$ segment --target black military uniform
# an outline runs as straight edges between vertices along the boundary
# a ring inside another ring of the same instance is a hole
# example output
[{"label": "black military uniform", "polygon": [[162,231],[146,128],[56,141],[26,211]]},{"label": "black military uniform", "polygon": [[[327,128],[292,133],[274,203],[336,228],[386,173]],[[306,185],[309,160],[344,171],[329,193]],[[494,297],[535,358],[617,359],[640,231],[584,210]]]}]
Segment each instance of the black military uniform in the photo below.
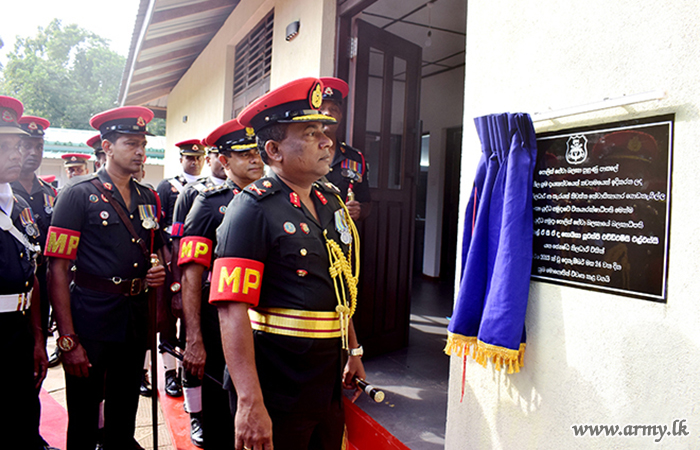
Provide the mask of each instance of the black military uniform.
[{"label": "black military uniform", "polygon": [[[32,332],[29,308],[28,294],[34,285],[35,251],[28,249],[7,231],[0,229],[0,265],[3,269],[0,273],[0,335],[5,348],[3,357],[9,366],[0,372],[0,386],[5,386],[4,402],[6,407],[0,409],[0,422],[4,431],[2,441],[7,448],[42,449],[44,444],[39,435],[37,424],[34,418],[38,402],[34,376],[34,336]],[[15,197],[10,216],[15,227],[24,234],[34,233],[34,224],[28,221],[33,215],[29,206],[21,197]]]},{"label": "black military uniform", "polygon": [[[312,193],[319,221],[301,204],[292,190],[274,175],[255,182],[234,198],[218,232],[216,255],[221,258],[235,257],[259,261],[265,265],[259,303],[255,310],[264,315],[271,308],[312,312],[326,312],[333,316],[338,304],[333,282],[329,274],[329,260],[324,232],[341,247],[346,255],[349,247],[342,242],[340,229],[346,229],[345,212],[333,186],[315,183]],[[303,332],[291,331],[291,335],[278,334],[274,326],[256,326],[256,319],[250,318],[254,328],[256,364],[265,403],[273,422],[273,433],[285,433],[276,427],[284,422],[276,419],[277,412],[282,414],[302,412],[342,421],[341,392],[341,375],[345,360],[341,347],[339,327],[317,333],[336,333],[334,338],[303,337]]]},{"label": "black military uniform", "polygon": [[339,188],[341,197],[345,201],[349,200],[347,197],[349,188],[355,195],[355,200],[361,203],[369,203],[371,199],[367,177],[368,168],[363,155],[360,151],[344,143],[340,143],[340,148],[335,151],[330,171],[326,176],[329,181]]},{"label": "black military uniform", "polygon": [[[43,255],[44,245],[53,212],[53,206],[57,192],[50,184],[35,176],[32,186],[31,192],[27,192],[19,181],[11,183],[14,194],[24,199],[32,209],[38,232],[37,236],[37,242],[40,246]],[[47,269],[46,261],[41,255],[38,259],[36,275],[39,282],[40,289],[42,325],[46,334],[49,323],[49,313],[50,305],[46,279]]]},{"label": "black military uniform", "polygon": [[[150,255],[163,246],[163,240],[157,231],[158,203],[156,194],[147,187],[133,179],[129,179],[131,196],[129,209],[105,168],[101,168],[97,173],[72,179],[58,194],[46,247],[46,255],[52,258],[75,259],[74,280],[70,287],[70,304],[73,326],[79,342],[84,349],[91,365],[88,377],[79,377],[66,373],[66,396],[69,418],[67,437],[68,449],[94,449],[97,438],[98,412],[100,400],[105,399],[105,428],[104,448],[136,448],[133,438],[143,363],[147,344],[148,316],[147,272],[151,267]],[[91,126],[99,128],[103,137],[114,131],[120,133],[147,134],[145,127],[153,114],[149,109],[140,107],[124,107],[102,113],[91,119]],[[132,235],[109,200],[110,196],[124,211],[138,239]],[[58,342],[64,351],[68,351],[61,342],[66,336],[62,335]]]},{"label": "black military uniform", "polygon": [[66,375],[67,397],[69,417],[68,446],[86,442],[94,448],[97,429],[97,412],[104,391],[106,429],[114,429],[114,435],[133,436],[141,373],[147,345],[148,309],[145,276],[151,265],[149,258],[122,223],[115,209],[104,200],[104,196],[91,181],[98,180],[128,214],[132,225],[140,238],[155,251],[163,245],[159,234],[144,226],[144,222],[156,219],[156,195],[148,188],[132,179],[131,209],[127,210],[118,190],[112,186],[112,181],[104,168],[95,174],[77,178],[59,193],[50,232],[58,234],[49,236],[47,255],[53,257],[65,257],[51,246],[51,239],[60,240],[57,229],[80,232],[75,263],[75,280],[71,287],[71,308],[75,329],[92,365],[88,379]]},{"label": "black military uniform", "polygon": [[174,209],[171,233],[171,238],[182,237],[185,220],[192,207],[197,196],[207,189],[222,185],[221,181],[218,182],[212,175],[187,185],[183,191],[177,198]]},{"label": "black military uniform", "polygon": [[[230,180],[226,180],[225,184],[205,190],[195,198],[194,203],[186,219],[181,246],[181,256],[189,238],[203,239],[212,242],[209,244],[212,251],[216,241],[216,230],[221,223],[228,204],[241,189]],[[204,448],[218,449],[231,447],[235,444],[233,431],[234,423],[227,397],[220,386],[206,377],[202,380],[202,420],[206,428],[204,435]],[[210,284],[208,280],[210,271],[206,270],[203,275],[202,286],[200,319],[202,338],[207,355],[204,371],[222,384],[225,365],[217,308],[208,302]],[[187,262],[186,258],[181,258],[181,262]],[[209,262],[207,269],[211,267]]]}]

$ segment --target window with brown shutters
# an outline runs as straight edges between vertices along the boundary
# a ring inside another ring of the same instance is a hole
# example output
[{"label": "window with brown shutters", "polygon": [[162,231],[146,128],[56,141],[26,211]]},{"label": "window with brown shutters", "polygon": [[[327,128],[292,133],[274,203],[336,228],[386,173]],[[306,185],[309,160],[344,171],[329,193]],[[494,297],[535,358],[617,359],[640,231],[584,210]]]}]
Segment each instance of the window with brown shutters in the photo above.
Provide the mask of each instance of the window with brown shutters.
[{"label": "window with brown shutters", "polygon": [[233,98],[233,117],[237,117],[240,111],[254,100],[270,90],[270,79],[272,48],[272,42],[274,18],[274,12],[270,12],[255,28],[236,45],[234,63]]}]

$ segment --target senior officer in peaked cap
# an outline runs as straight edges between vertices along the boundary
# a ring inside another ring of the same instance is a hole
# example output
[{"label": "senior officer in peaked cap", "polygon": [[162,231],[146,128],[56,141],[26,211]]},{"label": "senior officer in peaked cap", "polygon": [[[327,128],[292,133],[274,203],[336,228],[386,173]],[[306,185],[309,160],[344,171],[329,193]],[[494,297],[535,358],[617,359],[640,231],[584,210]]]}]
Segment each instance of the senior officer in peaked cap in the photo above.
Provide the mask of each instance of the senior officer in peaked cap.
[{"label": "senior officer in peaked cap", "polygon": [[320,81],[324,84],[323,97],[323,102],[320,109],[322,113],[330,116],[336,119],[336,123],[325,125],[324,132],[334,142],[330,149],[331,155],[331,168],[326,178],[341,190],[341,198],[345,201],[353,221],[363,220],[371,211],[371,198],[367,179],[368,173],[368,166],[362,153],[358,150],[339,140],[337,134],[343,118],[343,103],[348,94],[349,88],[347,83],[339,78],[329,77],[322,77]]},{"label": "senior officer in peaked cap", "polygon": [[32,289],[38,285],[35,276],[35,258],[38,248],[29,238],[37,235],[37,226],[30,206],[22,197],[14,196],[10,183],[19,178],[22,168],[21,138],[28,135],[18,126],[18,120],[23,111],[23,103],[11,97],[0,95],[0,264],[3,269],[0,273],[0,338],[4,344],[3,356],[11,365],[0,372],[0,385],[5,387],[3,399],[6,407],[0,408],[0,426],[4,447],[33,450],[46,448],[39,434],[37,417],[39,404],[37,390],[46,375],[47,363],[44,335],[40,320],[40,303],[37,298],[32,298]]},{"label": "senior officer in peaked cap", "polygon": [[[223,219],[227,206],[233,197],[249,184],[262,176],[264,167],[258,151],[252,129],[243,127],[236,118],[220,126],[206,138],[205,143],[215,149],[220,164],[225,170],[226,181],[221,185],[206,189],[197,196],[184,224],[178,263],[182,270],[182,297],[187,339],[183,366],[189,378],[193,376],[202,379],[201,418],[204,426],[203,445],[205,449],[235,448],[234,422],[229,407],[228,397],[220,385],[208,378],[203,377],[205,372],[222,383],[225,365],[216,306],[208,303],[209,293],[209,271],[216,241],[216,230]],[[192,430],[196,426],[192,421]]]},{"label": "senior officer in peaked cap", "polygon": [[236,408],[236,448],[275,449],[341,449],[344,419],[341,399],[342,387],[353,388],[353,376],[364,377],[361,352],[351,320],[356,304],[359,246],[356,230],[336,188],[330,183],[316,182],[329,171],[331,141],[323,132],[323,124],[336,122],[333,118],[320,113],[323,85],[317,78],[304,78],[286,84],[262,97],[243,110],[239,117],[240,124],[254,128],[262,158],[272,169],[273,175],[250,184],[230,204],[217,234],[216,258],[212,271],[210,301],[217,304],[227,367],[238,397],[231,396]]},{"label": "senior officer in peaked cap", "polygon": [[[64,187],[57,199],[46,245],[46,254],[50,259],[50,279],[51,297],[60,334],[58,344],[63,352],[69,422],[67,436],[68,450],[94,450],[97,440],[99,404],[104,396],[104,436],[101,441],[105,450],[141,449],[133,438],[143,363],[147,343],[148,311],[147,288],[156,288],[164,283],[165,271],[155,254],[163,244],[158,228],[158,201],[155,193],[132,178],[132,173],[139,169],[144,159],[146,143],[146,125],[154,115],[145,107],[129,106],[106,111],[93,117],[89,124],[99,130],[107,160],[106,166],[91,176],[76,178]],[[69,269],[74,259],[74,282],[70,285]]]},{"label": "senior officer in peaked cap", "polygon": [[97,134],[86,141],[86,143],[89,147],[93,148],[95,159],[93,163],[93,168],[95,172],[105,165],[106,161],[106,155],[102,147],[102,140],[100,134]]}]

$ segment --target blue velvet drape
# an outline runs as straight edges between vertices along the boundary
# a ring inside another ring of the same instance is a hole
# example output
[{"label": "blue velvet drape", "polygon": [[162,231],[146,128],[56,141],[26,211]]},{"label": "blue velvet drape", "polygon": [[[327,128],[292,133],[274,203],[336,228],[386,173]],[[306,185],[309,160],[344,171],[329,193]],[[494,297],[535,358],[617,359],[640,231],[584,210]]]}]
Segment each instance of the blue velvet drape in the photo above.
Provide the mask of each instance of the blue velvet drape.
[{"label": "blue velvet drape", "polygon": [[537,153],[535,133],[530,115],[522,113],[503,113],[476,118],[475,123],[482,145],[482,153],[466,213],[462,255],[462,275],[454,312],[448,328],[450,335],[446,352],[454,354],[457,345],[463,348],[455,353],[463,355],[471,350],[475,359],[484,365],[487,359],[498,356],[497,367],[522,358],[523,344],[525,339],[524,322],[527,305],[532,257],[533,223],[532,198],[532,182]]}]

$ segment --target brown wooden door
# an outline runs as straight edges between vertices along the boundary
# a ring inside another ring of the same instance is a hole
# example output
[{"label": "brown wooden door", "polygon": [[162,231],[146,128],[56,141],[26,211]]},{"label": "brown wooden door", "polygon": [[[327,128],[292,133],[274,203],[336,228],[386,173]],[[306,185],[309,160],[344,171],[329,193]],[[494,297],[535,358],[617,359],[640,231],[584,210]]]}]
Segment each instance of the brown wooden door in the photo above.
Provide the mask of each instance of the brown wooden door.
[{"label": "brown wooden door", "polygon": [[354,321],[359,339],[370,356],[405,347],[408,342],[412,270],[416,173],[417,175],[420,137],[419,116],[421,47],[360,20],[356,20],[352,30],[357,38],[357,53],[353,66],[354,92],[352,114],[351,143],[363,151],[369,164],[368,179],[373,203],[371,215],[360,224],[362,249],[361,283],[358,309]]}]

